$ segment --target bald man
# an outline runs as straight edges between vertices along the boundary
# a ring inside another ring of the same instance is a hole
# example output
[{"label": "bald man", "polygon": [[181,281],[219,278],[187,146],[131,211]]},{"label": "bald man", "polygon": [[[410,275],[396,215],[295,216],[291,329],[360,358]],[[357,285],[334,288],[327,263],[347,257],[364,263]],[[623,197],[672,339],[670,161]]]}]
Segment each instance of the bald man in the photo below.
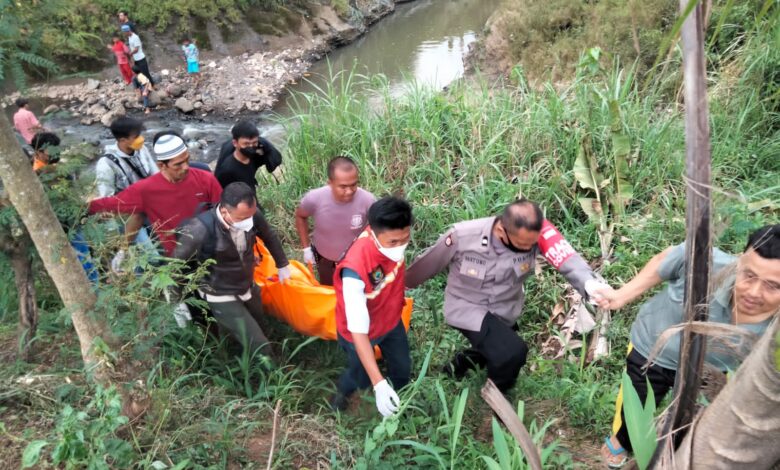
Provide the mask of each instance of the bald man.
[{"label": "bald man", "polygon": [[607,286],[550,222],[545,219],[538,205],[526,199],[520,199],[508,205],[501,215],[457,223],[440,237],[436,244],[417,257],[407,270],[405,283],[408,288],[414,288],[448,267],[449,271],[444,302],[444,316],[447,323],[461,332],[471,344],[471,348],[457,353],[445,370],[449,375],[460,378],[477,365],[487,368],[488,376],[502,392],[507,393],[514,385],[520,370],[526,361],[528,347],[519,335],[517,321],[524,308],[524,281],[533,274],[536,257],[540,253],[587,299],[588,293]]}]

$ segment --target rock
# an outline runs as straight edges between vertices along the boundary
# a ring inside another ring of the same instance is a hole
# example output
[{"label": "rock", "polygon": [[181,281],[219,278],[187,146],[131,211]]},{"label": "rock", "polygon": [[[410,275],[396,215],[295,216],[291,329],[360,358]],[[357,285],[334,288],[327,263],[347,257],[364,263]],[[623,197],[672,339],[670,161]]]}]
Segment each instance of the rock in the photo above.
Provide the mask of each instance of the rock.
[{"label": "rock", "polygon": [[160,73],[162,76],[166,76],[167,77],[170,73],[171,72],[167,69],[162,69]]},{"label": "rock", "polygon": [[86,89],[91,91],[93,90],[97,90],[100,86],[100,81],[93,79],[87,79]]},{"label": "rock", "polygon": [[48,106],[44,109],[43,114],[46,115],[60,111],[60,107],[55,104],[53,104]]},{"label": "rock", "polygon": [[177,109],[183,113],[189,113],[194,110],[194,106],[190,101],[185,98],[180,98],[176,100],[174,105]]},{"label": "rock", "polygon": [[94,96],[90,96],[86,101],[86,104],[89,105],[93,105],[99,102],[99,97],[92,95]]},{"label": "rock", "polygon": [[162,100],[165,97],[159,92],[154,92],[149,94],[149,106],[153,108],[158,106],[161,104]]},{"label": "rock", "polygon": [[107,112],[108,111],[106,107],[101,104],[96,104],[87,109],[86,114],[97,117],[101,116]]},{"label": "rock", "polygon": [[176,84],[172,84],[167,87],[166,90],[169,95],[174,98],[178,98],[182,96],[185,92],[186,90],[181,86]]},{"label": "rock", "polygon": [[111,123],[117,118],[125,115],[126,113],[125,108],[121,105],[117,105],[104,114],[100,119],[101,124],[102,124],[106,127],[110,127]]},{"label": "rock", "polygon": [[88,125],[92,125],[95,121],[96,120],[90,117],[85,117],[80,120],[80,124],[90,126]]},{"label": "rock", "polygon": [[210,63],[209,61],[208,67],[211,68],[216,68],[217,65],[215,61],[211,61]]},{"label": "rock", "polygon": [[203,107],[203,103],[201,101],[197,101],[193,104],[193,108],[197,110],[201,109]]},{"label": "rock", "polygon": [[204,139],[199,139],[197,142],[200,148],[203,149],[207,147],[208,146],[208,142]]}]

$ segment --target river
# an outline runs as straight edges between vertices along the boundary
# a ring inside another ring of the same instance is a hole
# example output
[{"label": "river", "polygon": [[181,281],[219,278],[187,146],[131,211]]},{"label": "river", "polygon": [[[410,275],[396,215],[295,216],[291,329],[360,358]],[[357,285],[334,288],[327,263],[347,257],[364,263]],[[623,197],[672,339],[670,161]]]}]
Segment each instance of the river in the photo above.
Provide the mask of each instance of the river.
[{"label": "river", "polygon": [[[308,79],[289,87],[287,97],[280,99],[273,112],[262,113],[255,118],[264,136],[281,145],[284,139],[284,128],[275,122],[273,115],[288,117],[291,112],[289,96],[299,93],[312,93],[325,84],[333,72],[354,70],[358,74],[369,75],[384,74],[393,94],[401,96],[411,83],[441,89],[463,75],[463,56],[482,29],[488,18],[501,0],[418,0],[398,5],[395,12],[373,25],[366,34],[349,44],[333,51],[311,67]],[[165,110],[144,117],[147,141],[156,131],[173,128],[180,131],[187,138],[194,159],[210,163],[216,159],[220,143],[228,138],[232,120],[211,116],[203,118],[182,115],[174,110]],[[87,126],[79,124],[66,113],[57,113],[44,119],[44,125],[62,136],[65,143],[88,142],[102,146],[113,141],[109,131],[99,124]],[[39,114],[46,103],[32,102],[33,110]]]}]

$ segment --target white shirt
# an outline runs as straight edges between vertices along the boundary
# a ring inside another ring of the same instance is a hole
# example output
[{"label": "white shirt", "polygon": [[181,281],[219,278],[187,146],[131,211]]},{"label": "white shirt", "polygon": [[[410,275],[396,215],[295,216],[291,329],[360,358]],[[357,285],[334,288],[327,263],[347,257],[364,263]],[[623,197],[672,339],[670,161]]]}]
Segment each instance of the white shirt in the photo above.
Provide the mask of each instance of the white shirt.
[{"label": "white shirt", "polygon": [[128,46],[131,52],[137,47],[138,48],[137,52],[133,53],[132,56],[135,61],[139,61],[145,58],[145,53],[144,55],[143,49],[142,42],[137,34],[133,33],[128,40]]}]

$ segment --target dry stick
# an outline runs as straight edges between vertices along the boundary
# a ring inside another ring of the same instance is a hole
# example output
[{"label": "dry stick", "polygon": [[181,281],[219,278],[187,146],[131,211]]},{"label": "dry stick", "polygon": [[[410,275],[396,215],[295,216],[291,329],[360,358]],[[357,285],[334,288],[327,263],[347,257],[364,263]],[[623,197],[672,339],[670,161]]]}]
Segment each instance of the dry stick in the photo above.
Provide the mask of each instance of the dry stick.
[{"label": "dry stick", "polygon": [[271,442],[267,463],[266,469],[270,470],[272,465],[274,450],[275,446],[276,434],[278,426],[278,418],[281,401],[282,400],[278,400],[275,407],[274,413]]},{"label": "dry stick", "polygon": [[542,470],[541,460],[539,451],[534,444],[531,436],[514,410],[503,394],[495,385],[492,380],[488,379],[481,391],[481,395],[485,401],[495,412],[516,440],[523,451],[532,470]]}]

